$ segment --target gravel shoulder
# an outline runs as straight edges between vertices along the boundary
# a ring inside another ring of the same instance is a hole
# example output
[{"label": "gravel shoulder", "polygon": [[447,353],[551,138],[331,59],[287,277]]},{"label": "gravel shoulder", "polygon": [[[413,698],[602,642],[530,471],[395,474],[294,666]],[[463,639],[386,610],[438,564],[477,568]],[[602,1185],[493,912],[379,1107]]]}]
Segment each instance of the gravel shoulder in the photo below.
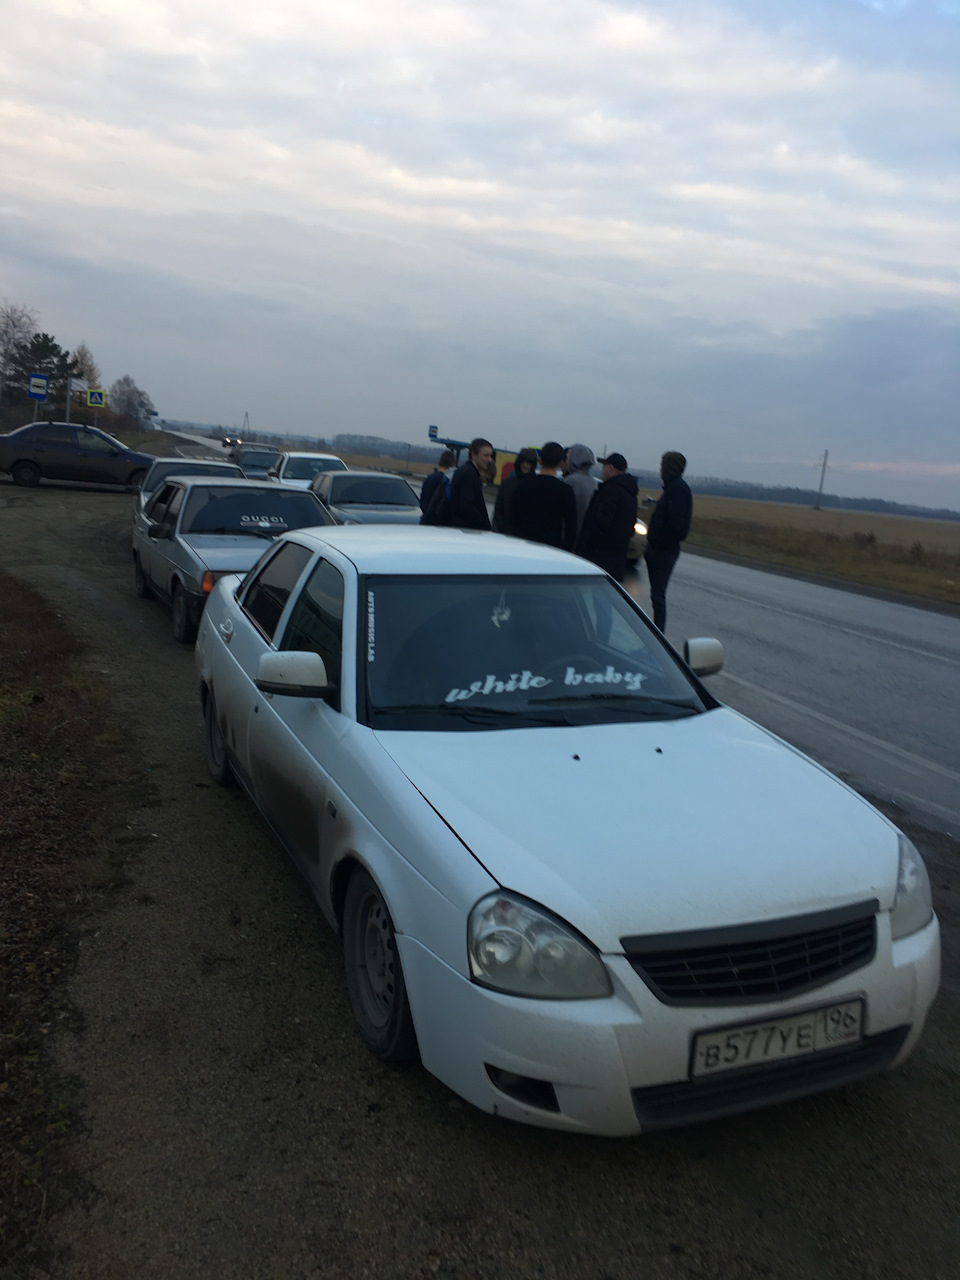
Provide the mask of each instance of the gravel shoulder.
[{"label": "gravel shoulder", "polygon": [[457,1277],[549,1277],[606,1280],[725,1277],[935,1278],[954,1275],[960,1247],[960,1117],[957,844],[942,836],[911,832],[930,855],[947,939],[945,985],[917,1053],[901,1072],[796,1104],[636,1141],[579,1139],[511,1125],[473,1110],[416,1066],[401,1070],[374,1061],[354,1032],[343,987],[339,949],[299,878],[243,793],[213,787],[206,772],[192,652],[172,641],[167,610],[133,596],[129,549],[130,495],[46,487],[28,492],[0,483],[0,549],[6,569],[44,594],[88,648],[86,662],[106,682],[108,713],[130,732],[143,792],[116,820],[131,837],[123,887],[88,919],[68,997],[81,1016],[52,1036],[51,1067],[63,1079],[78,1117],[70,1201],[46,1221],[30,1280],[200,1280]]}]

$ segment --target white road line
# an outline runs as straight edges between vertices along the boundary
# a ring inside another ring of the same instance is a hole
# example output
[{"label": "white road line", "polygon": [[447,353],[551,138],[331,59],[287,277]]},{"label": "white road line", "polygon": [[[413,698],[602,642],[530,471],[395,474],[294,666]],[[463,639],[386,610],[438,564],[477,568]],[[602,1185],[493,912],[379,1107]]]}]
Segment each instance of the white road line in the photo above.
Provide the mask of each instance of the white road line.
[{"label": "white road line", "polygon": [[728,602],[732,599],[739,599],[755,607],[796,619],[817,626],[828,627],[848,636],[875,642],[912,655],[942,662],[948,665],[960,668],[960,659],[899,643],[876,633],[865,632],[833,622],[829,618],[817,617],[758,600],[750,596],[737,596],[728,591],[694,582],[688,579],[688,585],[694,586],[700,591],[718,596]]},{"label": "white road line", "polygon": [[764,698],[777,703],[846,735],[888,756],[892,756],[916,772],[922,774],[935,774],[955,784],[960,795],[960,772],[926,759],[869,734],[767,689],[753,682],[724,671],[715,676],[717,680],[727,680],[759,694]]}]

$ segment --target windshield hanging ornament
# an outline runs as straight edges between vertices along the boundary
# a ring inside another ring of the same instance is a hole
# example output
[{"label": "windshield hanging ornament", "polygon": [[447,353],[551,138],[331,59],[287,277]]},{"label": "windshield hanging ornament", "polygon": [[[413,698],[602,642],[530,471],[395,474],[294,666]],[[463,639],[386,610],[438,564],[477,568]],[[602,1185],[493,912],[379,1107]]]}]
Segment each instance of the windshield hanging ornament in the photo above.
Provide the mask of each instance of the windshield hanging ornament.
[{"label": "windshield hanging ornament", "polygon": [[510,620],[511,610],[507,605],[505,599],[505,593],[502,592],[499,600],[493,611],[492,618],[493,624],[499,629],[501,622],[505,623]]}]

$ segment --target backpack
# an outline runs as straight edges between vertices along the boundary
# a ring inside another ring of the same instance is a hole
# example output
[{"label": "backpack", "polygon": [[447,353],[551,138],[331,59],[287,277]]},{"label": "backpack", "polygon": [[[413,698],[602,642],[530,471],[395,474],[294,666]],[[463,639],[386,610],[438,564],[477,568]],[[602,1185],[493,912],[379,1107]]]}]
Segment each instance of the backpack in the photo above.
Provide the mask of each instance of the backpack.
[{"label": "backpack", "polygon": [[428,508],[423,514],[420,521],[421,525],[449,526],[451,522],[451,508],[450,495],[451,479],[448,473],[442,484],[438,484]]}]

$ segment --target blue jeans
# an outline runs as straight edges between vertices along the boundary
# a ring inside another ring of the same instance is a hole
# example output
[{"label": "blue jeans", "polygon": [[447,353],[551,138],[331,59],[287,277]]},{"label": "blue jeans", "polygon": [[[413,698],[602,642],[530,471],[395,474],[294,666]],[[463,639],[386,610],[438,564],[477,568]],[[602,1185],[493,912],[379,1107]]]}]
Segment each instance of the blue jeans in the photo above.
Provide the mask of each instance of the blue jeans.
[{"label": "blue jeans", "polygon": [[670,576],[679,556],[680,548],[679,544],[664,548],[653,548],[648,544],[643,553],[649,579],[654,624],[662,633],[665,629],[666,615],[665,593]]}]

